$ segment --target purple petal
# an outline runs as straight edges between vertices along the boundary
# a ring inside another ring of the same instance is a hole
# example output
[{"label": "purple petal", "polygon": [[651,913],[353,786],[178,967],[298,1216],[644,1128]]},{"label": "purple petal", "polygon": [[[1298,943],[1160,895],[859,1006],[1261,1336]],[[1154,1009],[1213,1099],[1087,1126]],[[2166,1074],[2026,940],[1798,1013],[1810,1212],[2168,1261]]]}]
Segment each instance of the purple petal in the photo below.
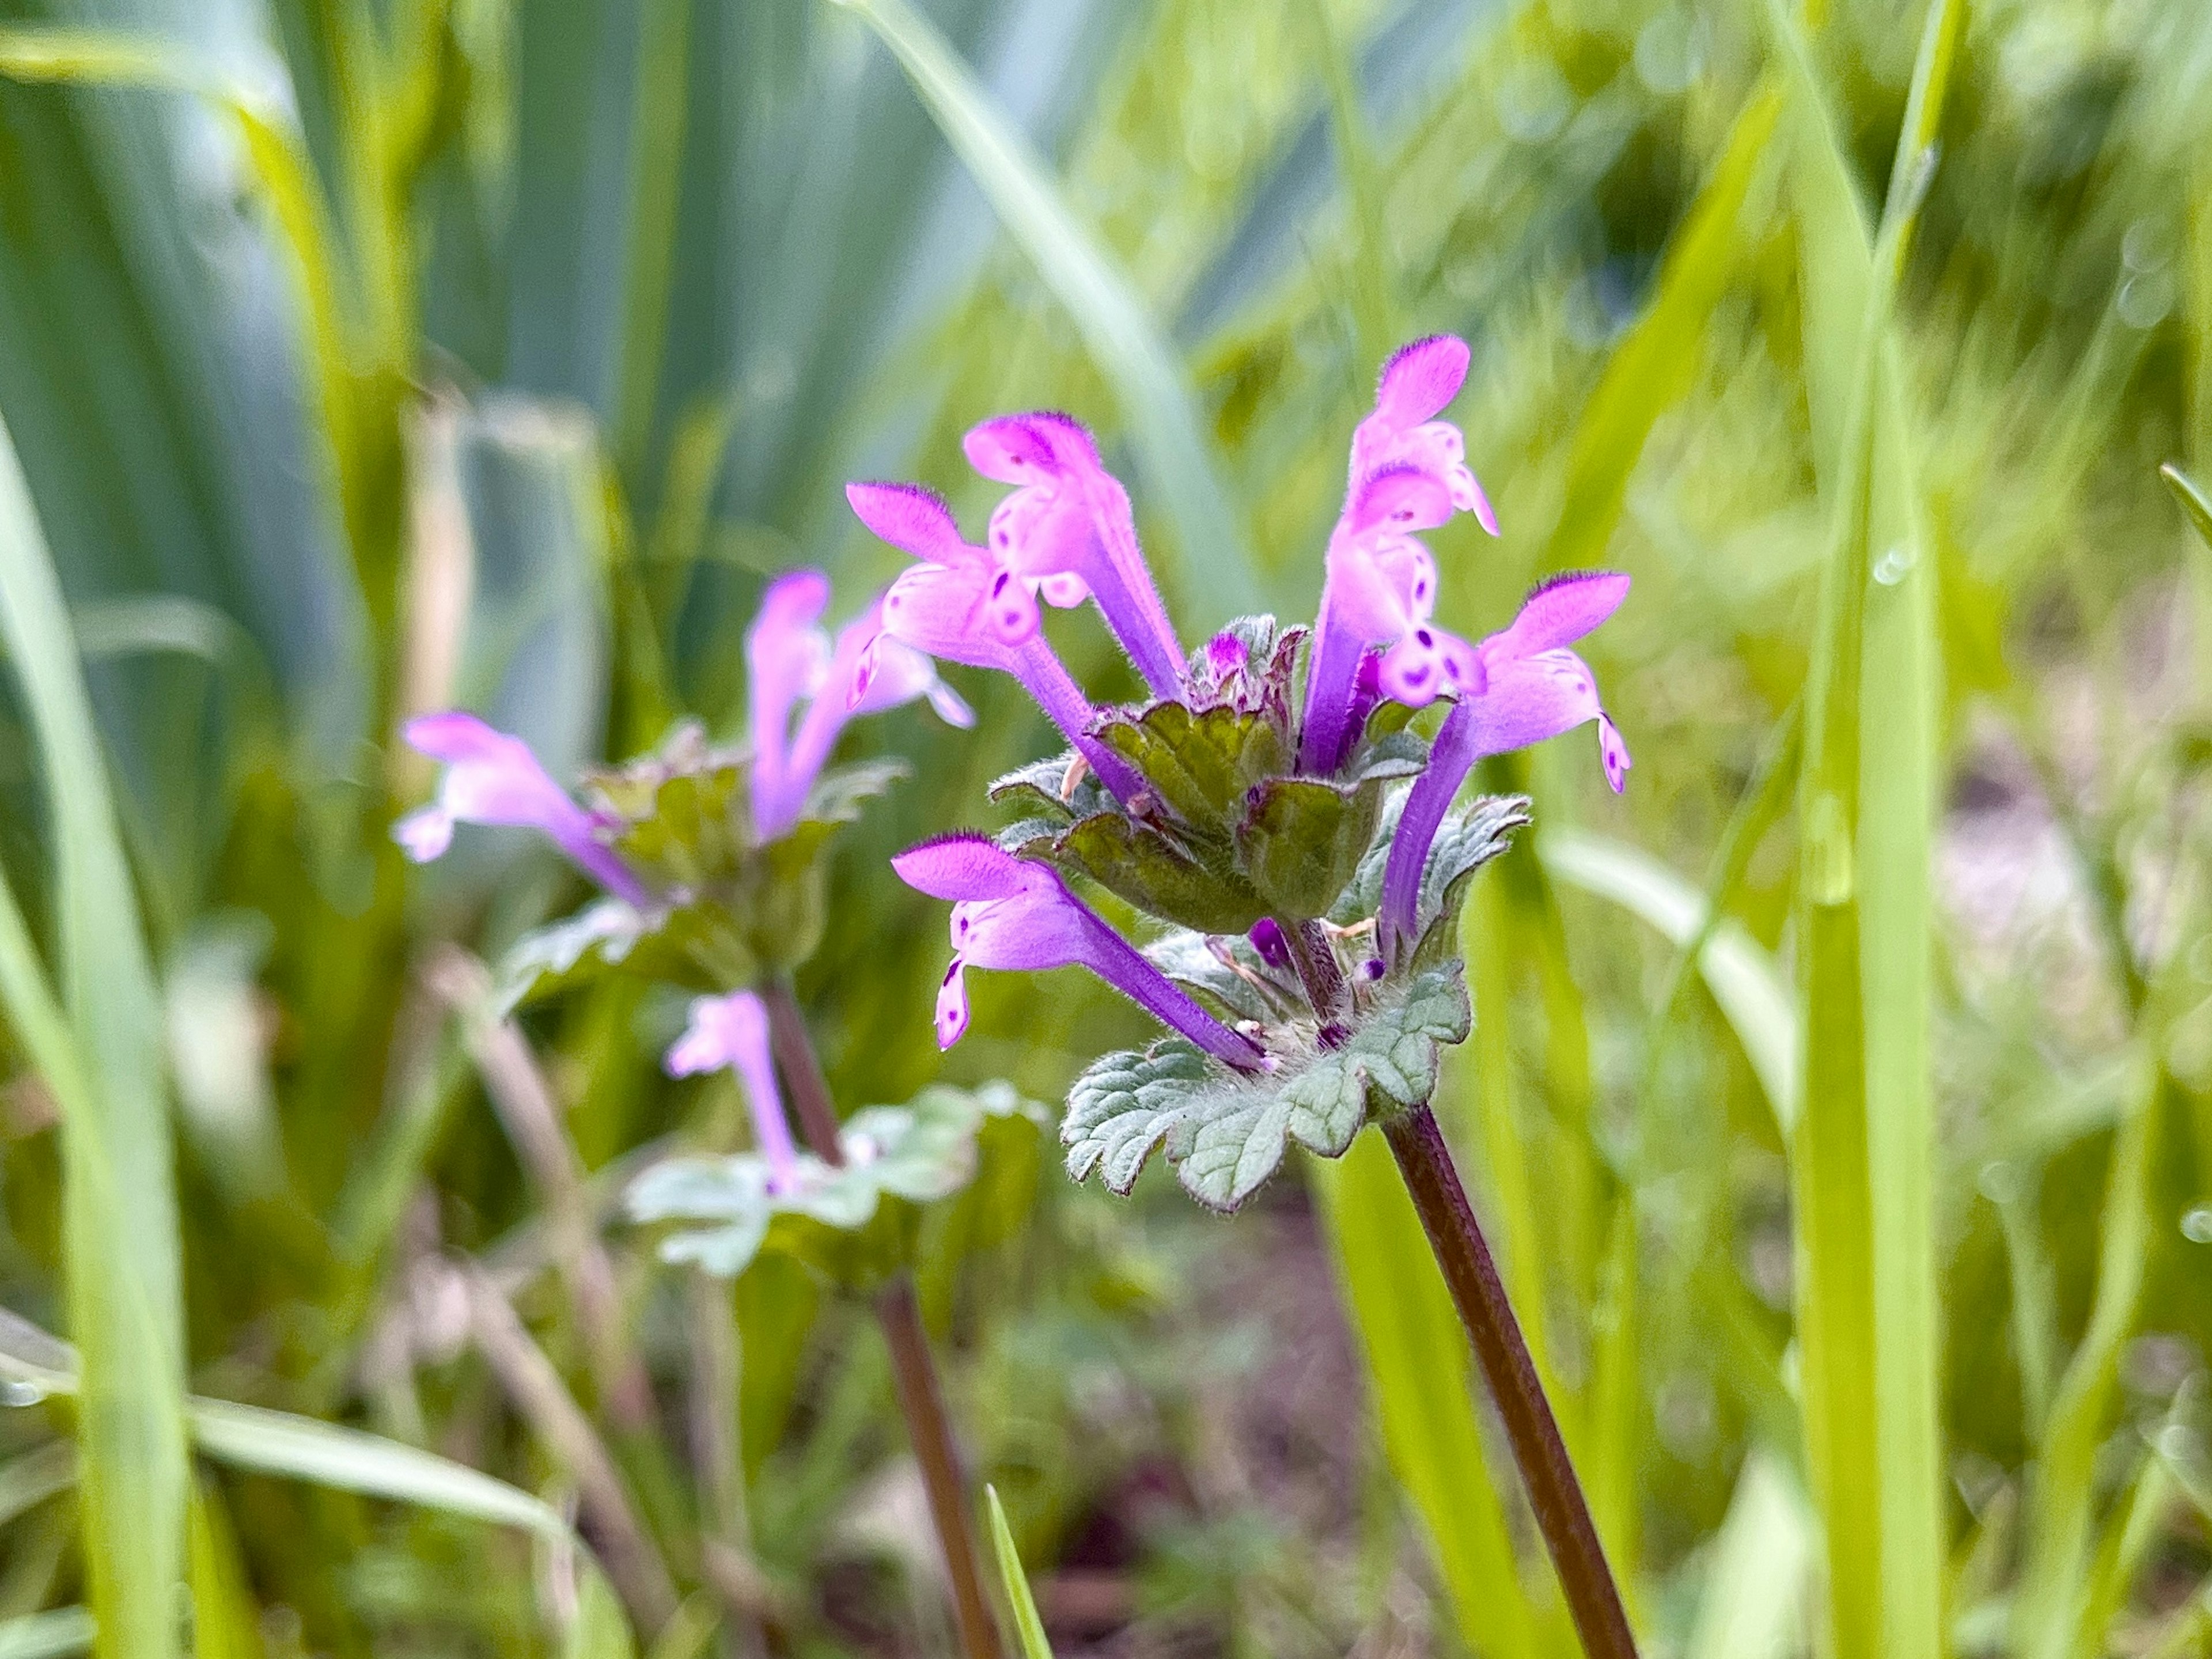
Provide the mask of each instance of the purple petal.
[{"label": "purple petal", "polygon": [[803,798],[807,781],[794,782],[789,757],[791,715],[799,702],[817,693],[829,667],[830,645],[817,623],[830,598],[830,579],[818,570],[803,569],[781,576],[769,585],[745,637],[749,710],[754,755],[751,781],[757,833],[765,841],[781,832],[794,794]]},{"label": "purple petal", "polygon": [[1345,514],[1345,528],[1355,537],[1386,526],[1401,533],[1438,527],[1449,523],[1455,507],[1447,480],[1409,463],[1399,462],[1380,468],[1359,482],[1351,493]]},{"label": "purple petal", "polygon": [[1394,962],[1417,943],[1418,906],[1426,862],[1437,830],[1459,789],[1480,753],[1474,710],[1477,700],[1468,699],[1455,704],[1436,735],[1427,767],[1414,782],[1401,815],[1387,860],[1379,920],[1379,945],[1385,960]]},{"label": "purple petal", "polygon": [[1086,589],[1157,696],[1174,696],[1179,689],[1183,653],[1141,554],[1127,490],[1104,468],[1089,431],[1066,416],[1048,411],[996,416],[971,428],[963,443],[972,465],[986,477],[1018,486],[992,514],[991,552],[1025,583],[1060,582],[1055,604],[1073,591],[1069,578]]},{"label": "purple petal", "polygon": [[1623,573],[1579,572],[1553,577],[1531,590],[1511,625],[1499,636],[1505,649],[1518,656],[1568,646],[1595,629],[1617,610],[1630,591],[1631,578]]},{"label": "purple petal", "polygon": [[1050,867],[1011,855],[986,837],[969,832],[924,843],[893,858],[893,867],[904,882],[932,896],[956,900],[951,922],[955,959],[939,990],[935,1018],[940,1045],[947,1047],[966,1030],[968,1008],[963,976],[966,967],[1039,971],[1069,965],[1085,966],[1158,1018],[1231,1066],[1255,1069],[1265,1058],[1253,1043],[1216,1021],[1071,892]]},{"label": "purple petal", "polygon": [[409,745],[432,760],[449,764],[475,762],[504,762],[520,740],[501,732],[474,714],[459,709],[422,714],[408,720],[402,728],[402,737]]},{"label": "purple petal", "polygon": [[1470,349],[1463,341],[1450,335],[1439,335],[1413,342],[1400,349],[1385,364],[1379,378],[1375,411],[1395,426],[1404,428],[1431,421],[1451,403],[1464,382],[1471,360]]},{"label": "purple petal", "polygon": [[1380,659],[1376,673],[1382,694],[1411,708],[1421,708],[1441,696],[1480,695],[1486,678],[1474,647],[1446,630],[1425,625],[1411,629]]},{"label": "purple petal", "polygon": [[448,849],[453,835],[454,821],[451,815],[433,804],[405,816],[392,825],[392,836],[413,862],[424,863],[434,860]]},{"label": "purple petal", "polygon": [[892,857],[890,865],[906,884],[932,897],[957,902],[1007,898],[1037,891],[1040,883],[1057,883],[1048,867],[1018,858],[978,831],[959,831],[929,840]]},{"label": "purple petal", "polygon": [[940,1050],[948,1050],[963,1036],[970,1022],[970,1010],[964,984],[965,961],[955,955],[939,987],[934,1013],[934,1027]]},{"label": "purple petal", "polygon": [[797,1183],[798,1159],[777,1085],[765,1008],[754,993],[741,991],[718,997],[702,997],[691,1002],[687,1030],[667,1052],[663,1063],[671,1076],[683,1076],[728,1068],[738,1072],[762,1152],[769,1164],[771,1191],[788,1191]]},{"label": "purple petal", "polygon": [[1608,716],[1601,714],[1598,721],[1601,762],[1609,785],[1615,794],[1624,793],[1627,773],[1632,764],[1627,748],[1617,727]]},{"label": "purple petal", "polygon": [[1279,971],[1289,971],[1293,965],[1291,951],[1280,926],[1272,917],[1262,917],[1250,930],[1249,938],[1264,962]]},{"label": "purple petal", "polygon": [[969,549],[949,507],[937,493],[914,483],[856,482],[847,484],[848,501],[861,521],[879,538],[916,557],[937,563],[957,563]]},{"label": "purple petal", "polygon": [[641,908],[647,902],[645,890],[624,863],[600,840],[600,821],[571,798],[547,773],[523,738],[499,732],[472,714],[452,711],[411,719],[402,731],[410,744],[445,764],[435,802],[395,825],[393,834],[417,862],[437,856],[447,848],[455,823],[526,828],[542,832],[606,890]]}]

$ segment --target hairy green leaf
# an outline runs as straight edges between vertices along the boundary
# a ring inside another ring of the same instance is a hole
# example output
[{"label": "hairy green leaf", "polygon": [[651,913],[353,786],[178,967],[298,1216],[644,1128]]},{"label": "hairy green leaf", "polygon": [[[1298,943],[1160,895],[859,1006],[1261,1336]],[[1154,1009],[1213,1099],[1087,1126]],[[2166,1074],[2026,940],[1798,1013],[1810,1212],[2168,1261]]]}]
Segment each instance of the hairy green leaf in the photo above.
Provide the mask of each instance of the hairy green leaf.
[{"label": "hairy green leaf", "polygon": [[851,1290],[869,1289],[913,1261],[921,1206],[947,1198],[976,1178],[985,1129],[994,1122],[1042,1124],[1042,1111],[1003,1083],[970,1091],[933,1086],[904,1107],[866,1107],[844,1121],[839,1134],[846,1161],[836,1166],[803,1154],[794,1189],[771,1191],[766,1158],[751,1152],[711,1158],[678,1158],[652,1167],[632,1184],[626,1201],[632,1218],[641,1223],[686,1222],[660,1239],[664,1260],[695,1263],[720,1278],[743,1274],[766,1247],[804,1259]]},{"label": "hairy green leaf", "polygon": [[1425,1103],[1434,1091],[1440,1045],[1465,1041],[1472,1017],[1459,964],[1455,960],[1389,990],[1355,1020],[1349,1036],[1336,1048],[1321,1048],[1310,1031],[1300,1031],[1291,1051],[1276,1054],[1277,1070],[1258,1075],[1229,1074],[1181,1039],[1166,1039],[1146,1051],[1118,1051],[1093,1064],[1073,1086],[1060,1133],[1070,1176],[1081,1182],[1096,1170],[1109,1190],[1126,1196],[1153,1151],[1164,1151],[1189,1194],[1211,1209],[1232,1212],[1275,1172],[1291,1141],[1326,1157],[1340,1157],[1365,1121]]}]

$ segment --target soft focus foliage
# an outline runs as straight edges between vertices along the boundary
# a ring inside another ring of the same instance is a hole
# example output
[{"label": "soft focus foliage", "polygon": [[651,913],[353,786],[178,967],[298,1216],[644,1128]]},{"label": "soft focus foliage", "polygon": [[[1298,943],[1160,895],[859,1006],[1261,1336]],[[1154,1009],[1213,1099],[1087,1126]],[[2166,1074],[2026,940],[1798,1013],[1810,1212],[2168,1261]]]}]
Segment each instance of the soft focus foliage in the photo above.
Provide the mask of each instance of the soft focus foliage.
[{"label": "soft focus foliage", "polygon": [[[1638,763],[1616,799],[1578,737],[1476,769],[1485,793],[1533,798],[1534,821],[1462,894],[1473,1039],[1443,1055],[1438,1099],[1650,1651],[1703,1659],[1805,1653],[2181,1655],[2212,1642],[2212,12],[2163,1],[1884,0],[9,0],[0,33],[0,410],[25,487],[0,468],[0,848],[7,1084],[0,1112],[1,1646],[118,1652],[538,1654],[640,1652],[939,1653],[949,1630],[877,1331],[757,1204],[769,1243],[732,1287],[667,1267],[617,1200],[647,1163],[746,1144],[737,1085],[663,1073],[697,986],[572,971],[513,1016],[482,966],[584,896],[572,869],[521,833],[466,827],[422,870],[389,836],[434,784],[401,722],[455,705],[527,738],[556,782],[680,741],[701,788],[746,729],[745,628],[769,579],[805,563],[831,572],[842,620],[906,563],[852,518],[847,478],[969,479],[960,434],[997,410],[1061,406],[1095,429],[1187,641],[1247,611],[1312,617],[1352,432],[1392,345],[1449,331],[1474,348],[1456,420],[1502,533],[1462,517],[1433,532],[1439,625],[1480,641],[1540,578],[1603,564],[1635,586],[1583,652]],[[1040,1101],[1155,1028],[1082,973],[977,975],[967,1039],[941,1059],[931,1026],[945,913],[892,876],[892,852],[981,816],[989,784],[1060,744],[1017,686],[951,665],[972,732],[909,703],[847,731],[841,763],[903,762],[883,798],[804,809],[810,902],[756,943],[808,956],[798,987],[844,1109],[926,1099],[1005,1132],[975,1182],[935,1204],[937,1164],[866,1193],[917,1274],[958,1419],[1059,1654],[1571,1654],[1573,1641],[1406,1200],[1371,1135],[1334,1165],[1300,1155],[1231,1223],[1198,1212],[1155,1170],[1127,1204],[1067,1181],[1016,1110],[924,1090],[1001,1079]],[[1047,614],[1054,644],[1100,700],[1143,689],[1091,617]],[[144,1516],[174,1512],[194,1620],[177,1624]],[[1000,485],[951,501],[977,539]]]}]

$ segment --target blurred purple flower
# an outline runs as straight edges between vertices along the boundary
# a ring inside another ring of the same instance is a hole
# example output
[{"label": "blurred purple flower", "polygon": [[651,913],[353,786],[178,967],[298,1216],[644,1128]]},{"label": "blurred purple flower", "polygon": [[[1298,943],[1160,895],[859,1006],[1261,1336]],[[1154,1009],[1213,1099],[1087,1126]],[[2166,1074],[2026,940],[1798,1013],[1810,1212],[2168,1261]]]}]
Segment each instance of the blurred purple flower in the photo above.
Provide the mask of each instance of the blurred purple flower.
[{"label": "blurred purple flower", "polygon": [[1094,714],[1091,705],[1042,635],[1035,598],[1027,581],[987,550],[966,543],[947,504],[932,491],[912,484],[854,483],[846,490],[855,513],[873,533],[919,560],[895,580],[881,602],[882,635],[861,652],[856,695],[869,696],[887,650],[900,645],[936,658],[1009,673],[1027,690],[1117,798],[1127,802],[1143,786],[1127,763],[1086,733]]},{"label": "blurred purple flower", "polygon": [[1472,672],[1466,643],[1429,626],[1437,587],[1433,558],[1414,532],[1443,526],[1456,511],[1472,511],[1492,535],[1498,533],[1495,515],[1464,459],[1463,438],[1455,425],[1436,419],[1463,384],[1469,361],[1468,347],[1453,336],[1438,336],[1410,343],[1392,356],[1380,375],[1375,409],[1353,434],[1346,504],[1328,546],[1325,582],[1310,653],[1300,748],[1300,769],[1322,775],[1334,772],[1358,732],[1352,715],[1364,660],[1371,647],[1387,647],[1379,680],[1383,693],[1418,707],[1453,689]]},{"label": "blurred purple flower", "polygon": [[1127,492],[1104,468],[1091,432],[1066,415],[1042,411],[994,417],[973,428],[963,439],[964,453],[978,473],[1018,487],[994,509],[988,533],[991,553],[1020,580],[1035,586],[1051,604],[1067,607],[1091,597],[1156,696],[1172,699],[1181,691],[1184,653],[1139,547]]},{"label": "blurred purple flower", "polygon": [[550,776],[524,739],[496,731],[471,713],[448,711],[416,717],[403,726],[402,737],[411,747],[445,767],[434,799],[393,825],[393,836],[415,862],[428,862],[446,852],[457,823],[532,828],[550,837],[568,858],[608,891],[640,908],[649,902],[642,884],[602,837],[611,821],[580,805]]},{"label": "blurred purple flower", "polygon": [[893,858],[893,867],[906,884],[931,896],[953,902],[951,928],[955,953],[939,990],[935,1021],[940,1048],[949,1048],[964,1034],[970,1018],[963,978],[967,966],[1030,971],[1076,964],[1087,968],[1161,1021],[1231,1066],[1248,1071],[1265,1068],[1266,1058],[1255,1044],[1213,1018],[1072,893],[1051,867],[1007,854],[988,837],[969,831],[927,842]]},{"label": "blurred purple flower", "polygon": [[[771,583],[745,639],[754,757],[750,785],[756,838],[764,843],[783,835],[798,821],[812,786],[830,757],[837,738],[850,718],[926,697],[942,720],[962,728],[973,725],[973,713],[939,678],[927,655],[895,641],[877,651],[864,676],[863,661],[882,630],[880,599],[841,631],[834,647],[818,623],[830,599],[830,580],[822,572],[803,568]],[[794,735],[792,717],[802,700],[808,705]]]},{"label": "blurred purple flower", "polygon": [[1381,915],[1382,945],[1386,959],[1413,942],[1422,876],[1437,827],[1469,770],[1480,758],[1523,748],[1595,719],[1598,726],[1601,758],[1610,787],[1620,793],[1631,763],[1626,746],[1600,702],[1594,675],[1583,659],[1566,647],[1601,624],[1626,599],[1631,578],[1614,573],[1583,573],[1557,577],[1532,591],[1511,625],[1473,647],[1457,702],[1437,735],[1427,767],[1413,786],[1394,838],[1386,867]]},{"label": "blurred purple flower", "polygon": [[688,1029],[667,1051],[663,1063],[670,1076],[681,1077],[731,1068],[739,1073],[758,1145],[769,1165],[769,1190],[787,1193],[797,1185],[799,1163],[775,1073],[766,1010],[758,997],[747,990],[696,999],[690,1004]]}]

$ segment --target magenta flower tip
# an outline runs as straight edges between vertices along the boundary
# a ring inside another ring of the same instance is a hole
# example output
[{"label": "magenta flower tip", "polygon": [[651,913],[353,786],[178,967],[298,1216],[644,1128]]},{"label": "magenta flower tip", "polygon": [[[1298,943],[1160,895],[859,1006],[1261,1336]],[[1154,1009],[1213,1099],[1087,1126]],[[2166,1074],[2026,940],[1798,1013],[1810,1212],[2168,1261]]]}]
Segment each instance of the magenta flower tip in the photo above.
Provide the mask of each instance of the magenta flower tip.
[{"label": "magenta flower tip", "polygon": [[863,524],[880,538],[916,557],[940,564],[958,562],[967,547],[951,508],[941,495],[924,486],[908,483],[854,482],[845,487],[848,502]]},{"label": "magenta flower tip", "polygon": [[1085,966],[1160,1020],[1228,1065],[1249,1071],[1262,1064],[1262,1054],[1249,1039],[1217,1021],[1072,893],[1051,866],[1020,859],[976,832],[961,832],[922,843],[894,857],[893,867],[905,883],[932,896],[954,902],[949,927],[955,956],[938,989],[933,1022],[940,1048],[948,1048],[965,1033],[970,1020],[963,975],[967,967],[1031,971],[1068,966]]},{"label": "magenta flower tip", "polygon": [[444,766],[434,801],[395,823],[392,835],[415,862],[429,862],[447,850],[457,823],[532,829],[550,838],[567,857],[605,890],[641,908],[647,900],[642,884],[601,838],[602,819],[577,803],[545,770],[526,741],[496,729],[467,711],[451,710],[411,718],[401,729],[405,742]]},{"label": "magenta flower tip", "polygon": [[[777,838],[793,826],[848,719],[925,698],[950,724],[966,726],[974,719],[964,702],[941,681],[927,653],[888,635],[885,616],[890,597],[876,601],[840,630],[833,645],[817,622],[830,599],[829,579],[817,571],[793,572],[772,584],[746,639],[754,757],[751,796],[756,836],[762,842]],[[850,491],[879,490],[902,500],[902,486],[852,486]],[[806,709],[793,733],[792,715],[803,702]]]},{"label": "magenta flower tip", "polygon": [[1613,793],[1619,795],[1625,791],[1626,775],[1633,763],[1619,729],[1608,715],[1601,714],[1597,722],[1601,762],[1607,781]]},{"label": "magenta flower tip", "polygon": [[1413,341],[1400,348],[1385,363],[1378,377],[1376,410],[1397,426],[1414,426],[1431,420],[1450,404],[1464,382],[1471,361],[1471,350],[1463,340],[1450,335],[1437,335]]},{"label": "magenta flower tip", "polygon": [[965,1035],[971,1017],[964,985],[965,959],[956,956],[948,968],[939,990],[934,1015],[935,1033],[940,1051],[949,1050]]}]

